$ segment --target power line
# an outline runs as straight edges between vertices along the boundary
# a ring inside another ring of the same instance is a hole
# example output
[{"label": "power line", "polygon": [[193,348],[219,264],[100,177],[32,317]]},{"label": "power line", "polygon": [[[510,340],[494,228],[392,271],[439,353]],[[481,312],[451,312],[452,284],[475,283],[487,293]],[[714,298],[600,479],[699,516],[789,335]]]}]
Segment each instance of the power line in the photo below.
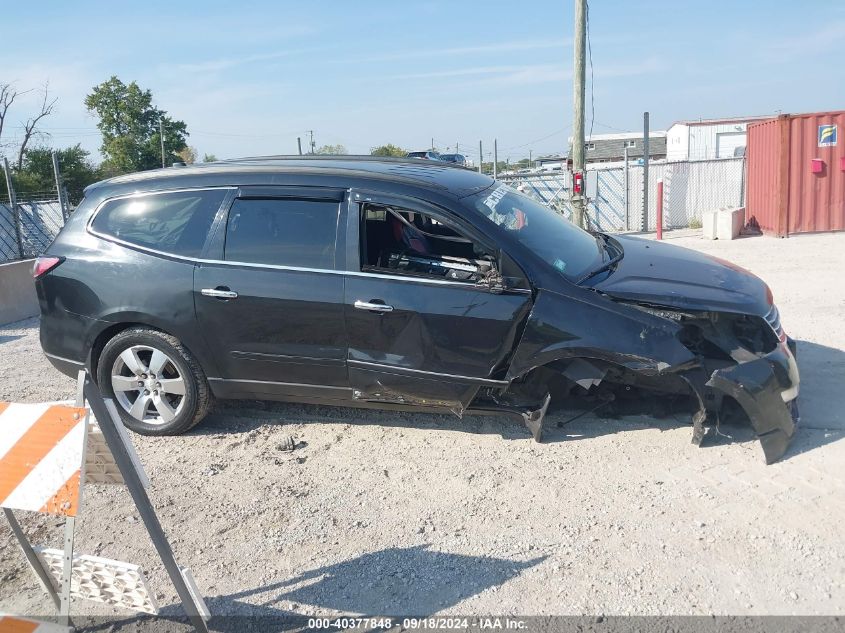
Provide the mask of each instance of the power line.
[{"label": "power line", "polygon": [[601,127],[620,132],[627,133],[635,133],[635,131],[628,129],[624,129],[612,126],[596,121],[595,124]]},{"label": "power line", "polygon": [[563,132],[572,127],[570,124],[566,126],[538,139],[533,140],[523,144],[510,147],[504,149],[503,151],[507,151],[516,149],[520,149],[536,143],[541,142],[545,140]]}]

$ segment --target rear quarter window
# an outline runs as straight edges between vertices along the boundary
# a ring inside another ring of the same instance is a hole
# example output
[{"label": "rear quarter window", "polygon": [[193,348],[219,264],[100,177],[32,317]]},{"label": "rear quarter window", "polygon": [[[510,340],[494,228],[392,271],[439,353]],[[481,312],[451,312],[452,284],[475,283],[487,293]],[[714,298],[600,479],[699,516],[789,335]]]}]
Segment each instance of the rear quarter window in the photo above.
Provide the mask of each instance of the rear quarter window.
[{"label": "rear quarter window", "polygon": [[140,195],[107,201],[95,215],[91,228],[97,233],[115,238],[128,243],[172,254],[197,258],[201,253],[214,218],[226,194],[226,189],[187,191]]}]

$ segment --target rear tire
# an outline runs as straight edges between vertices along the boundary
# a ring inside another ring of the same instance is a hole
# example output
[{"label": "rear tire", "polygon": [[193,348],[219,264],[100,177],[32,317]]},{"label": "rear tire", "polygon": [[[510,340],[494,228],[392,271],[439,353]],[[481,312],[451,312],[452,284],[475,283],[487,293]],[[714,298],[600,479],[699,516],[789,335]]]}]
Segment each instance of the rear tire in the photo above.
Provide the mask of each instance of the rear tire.
[{"label": "rear tire", "polygon": [[157,436],[182,434],[200,422],[211,409],[212,399],[205,375],[196,360],[175,337],[156,330],[145,328],[130,328],[119,333],[105,345],[98,361],[97,381],[103,396],[114,400],[125,426],[140,434]]}]

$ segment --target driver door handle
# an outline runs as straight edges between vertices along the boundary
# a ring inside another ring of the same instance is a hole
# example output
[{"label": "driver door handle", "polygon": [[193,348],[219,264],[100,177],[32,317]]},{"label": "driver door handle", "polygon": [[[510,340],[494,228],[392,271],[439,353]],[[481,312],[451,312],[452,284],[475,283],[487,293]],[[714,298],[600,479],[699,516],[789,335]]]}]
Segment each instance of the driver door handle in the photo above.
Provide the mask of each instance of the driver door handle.
[{"label": "driver door handle", "polygon": [[203,288],[200,293],[204,296],[219,298],[224,299],[235,299],[238,297],[238,293],[234,291],[228,289],[218,288]]},{"label": "driver door handle", "polygon": [[380,303],[376,303],[368,302],[361,300],[356,300],[354,303],[354,308],[358,309],[385,313],[393,311],[393,306]]}]

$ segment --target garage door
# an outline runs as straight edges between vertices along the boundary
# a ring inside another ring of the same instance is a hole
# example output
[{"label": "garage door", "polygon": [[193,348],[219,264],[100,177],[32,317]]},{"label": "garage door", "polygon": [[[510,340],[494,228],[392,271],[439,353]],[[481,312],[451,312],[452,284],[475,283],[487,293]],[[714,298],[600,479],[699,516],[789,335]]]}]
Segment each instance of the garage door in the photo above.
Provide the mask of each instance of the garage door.
[{"label": "garage door", "polygon": [[727,133],[717,133],[717,158],[727,158],[734,157],[736,148],[746,146],[746,132],[727,132]]}]

